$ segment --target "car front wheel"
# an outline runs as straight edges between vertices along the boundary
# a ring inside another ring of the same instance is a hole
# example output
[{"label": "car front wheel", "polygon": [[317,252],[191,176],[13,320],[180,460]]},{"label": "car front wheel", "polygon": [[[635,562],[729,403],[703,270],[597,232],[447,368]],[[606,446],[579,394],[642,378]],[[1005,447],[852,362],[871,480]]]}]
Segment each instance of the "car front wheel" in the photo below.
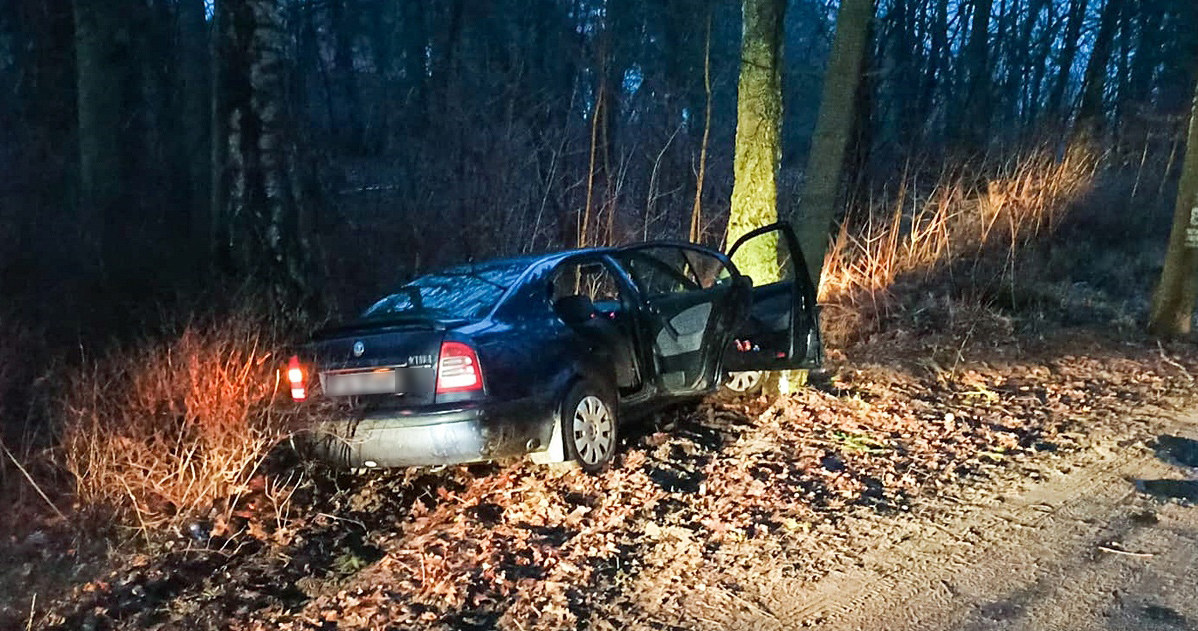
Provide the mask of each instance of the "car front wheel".
[{"label": "car front wheel", "polygon": [[739,371],[728,373],[722,385],[724,390],[735,395],[756,395],[761,391],[764,379],[764,371]]},{"label": "car front wheel", "polygon": [[618,426],[616,411],[611,395],[583,380],[572,388],[563,401],[562,411],[563,433],[569,454],[585,471],[593,473],[603,470],[611,461],[617,444]]}]

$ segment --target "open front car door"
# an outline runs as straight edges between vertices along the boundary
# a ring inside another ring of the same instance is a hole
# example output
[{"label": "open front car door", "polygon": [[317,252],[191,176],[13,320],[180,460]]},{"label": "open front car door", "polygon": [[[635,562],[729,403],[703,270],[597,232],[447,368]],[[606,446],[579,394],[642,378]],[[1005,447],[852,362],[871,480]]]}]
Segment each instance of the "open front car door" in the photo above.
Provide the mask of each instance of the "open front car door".
[{"label": "open front car door", "polygon": [[823,352],[820,340],[816,292],[793,230],[787,222],[778,222],[751,231],[736,241],[728,251],[728,256],[741,274],[749,276],[753,282],[751,304],[748,316],[741,323],[724,353],[724,369],[728,372],[818,368],[822,364]]}]

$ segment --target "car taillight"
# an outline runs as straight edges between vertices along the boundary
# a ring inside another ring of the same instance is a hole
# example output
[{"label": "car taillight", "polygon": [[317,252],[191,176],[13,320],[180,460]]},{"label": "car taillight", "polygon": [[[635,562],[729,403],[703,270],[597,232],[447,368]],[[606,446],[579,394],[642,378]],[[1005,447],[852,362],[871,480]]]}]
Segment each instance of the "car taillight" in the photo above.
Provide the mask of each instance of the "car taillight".
[{"label": "car taillight", "polygon": [[307,399],[306,386],[306,379],[305,372],[297,356],[292,356],[289,361],[286,375],[290,386],[291,397],[295,401],[303,401]]},{"label": "car taillight", "polygon": [[436,394],[482,390],[483,385],[481,370],[476,352],[468,345],[460,342],[446,341],[441,345],[437,376]]}]

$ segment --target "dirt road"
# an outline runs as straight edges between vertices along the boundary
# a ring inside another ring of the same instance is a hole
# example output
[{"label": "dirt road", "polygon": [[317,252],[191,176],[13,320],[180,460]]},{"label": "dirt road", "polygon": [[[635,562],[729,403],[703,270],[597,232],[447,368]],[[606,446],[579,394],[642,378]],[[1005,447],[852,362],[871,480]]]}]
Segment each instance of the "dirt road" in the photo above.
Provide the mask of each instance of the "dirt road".
[{"label": "dirt road", "polygon": [[1193,478],[1198,460],[1198,416],[1177,419],[1129,421],[1128,426],[1093,437],[1087,447],[1069,455],[1042,459],[1018,472],[967,490],[964,497],[939,497],[918,506],[909,519],[860,515],[848,519],[840,560],[829,574],[815,583],[772,576],[759,587],[739,592],[703,590],[670,611],[658,611],[662,621],[689,628],[784,629],[803,628],[903,630],[908,629],[1198,629],[1198,507],[1175,496],[1194,496],[1194,485],[1155,482]]}]

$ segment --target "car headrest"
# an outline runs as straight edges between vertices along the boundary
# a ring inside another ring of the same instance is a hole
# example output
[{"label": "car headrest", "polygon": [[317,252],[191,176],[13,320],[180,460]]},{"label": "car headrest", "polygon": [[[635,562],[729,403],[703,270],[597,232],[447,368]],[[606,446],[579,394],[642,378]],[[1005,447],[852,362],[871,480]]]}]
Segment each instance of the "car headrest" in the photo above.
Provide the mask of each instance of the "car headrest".
[{"label": "car headrest", "polygon": [[595,307],[590,297],[585,295],[572,295],[558,298],[554,303],[554,309],[562,320],[568,323],[574,323],[583,322],[593,317],[595,313]]}]

